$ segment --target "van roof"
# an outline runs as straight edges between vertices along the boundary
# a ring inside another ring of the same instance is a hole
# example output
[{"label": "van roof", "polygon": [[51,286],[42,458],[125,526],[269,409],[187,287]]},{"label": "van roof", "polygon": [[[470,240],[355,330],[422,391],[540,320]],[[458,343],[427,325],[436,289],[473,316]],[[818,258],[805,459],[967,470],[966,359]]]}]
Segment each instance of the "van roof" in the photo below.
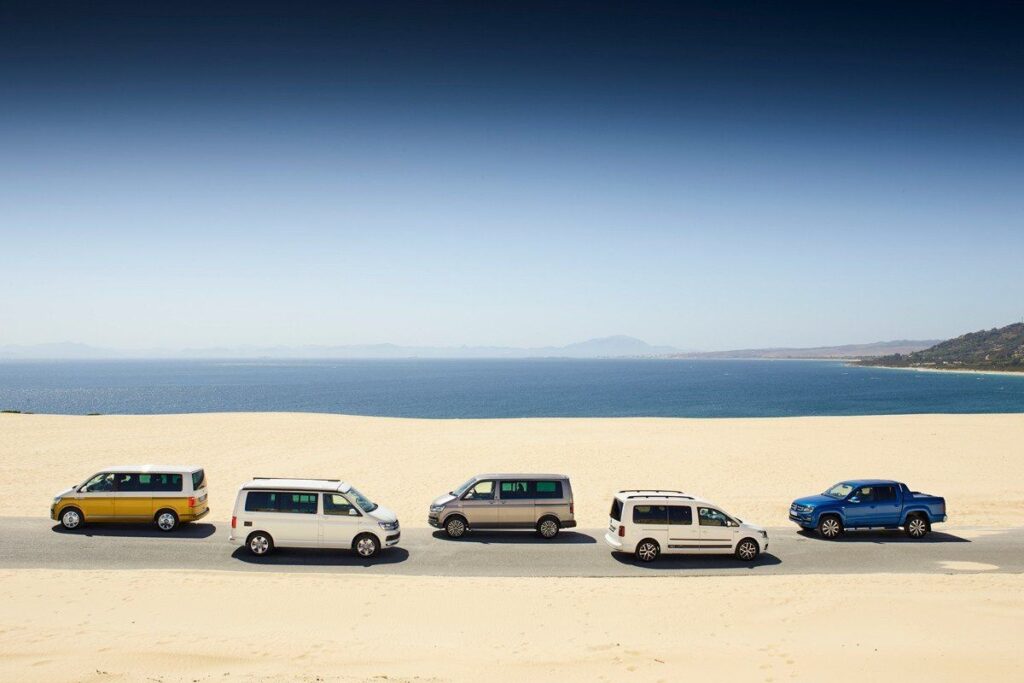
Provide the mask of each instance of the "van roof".
[{"label": "van roof", "polygon": [[242,485],[241,489],[275,489],[327,491],[345,493],[351,489],[351,485],[341,480],[335,479],[282,478],[255,477]]},{"label": "van roof", "polygon": [[524,479],[528,480],[551,479],[557,479],[568,480],[568,476],[562,474],[536,473],[486,473],[476,475],[474,478],[478,480],[493,479]]},{"label": "van roof", "polygon": [[717,504],[702,497],[677,491],[657,490],[626,490],[617,492],[616,498],[624,502],[631,500],[639,502],[689,503],[701,504],[718,508]]},{"label": "van roof", "polygon": [[107,472],[144,473],[160,473],[195,472],[203,469],[202,467],[193,465],[146,464],[142,465],[134,464],[136,465],[118,465],[104,468],[100,471]]}]

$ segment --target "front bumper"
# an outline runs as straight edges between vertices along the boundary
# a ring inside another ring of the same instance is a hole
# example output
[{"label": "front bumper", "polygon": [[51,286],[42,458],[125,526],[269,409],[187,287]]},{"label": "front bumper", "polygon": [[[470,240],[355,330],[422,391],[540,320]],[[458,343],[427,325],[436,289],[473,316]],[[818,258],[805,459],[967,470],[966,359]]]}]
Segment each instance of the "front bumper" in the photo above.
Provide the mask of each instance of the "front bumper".
[{"label": "front bumper", "polygon": [[804,528],[812,528],[815,526],[813,520],[813,513],[809,512],[805,513],[795,511],[791,509],[789,513],[789,520]]},{"label": "front bumper", "polygon": [[439,518],[439,513],[430,513],[427,520],[429,525],[436,528],[442,528]]},{"label": "front bumper", "polygon": [[385,539],[385,547],[391,547],[398,544],[400,540],[401,535],[401,531],[396,531],[395,533],[387,535]]}]

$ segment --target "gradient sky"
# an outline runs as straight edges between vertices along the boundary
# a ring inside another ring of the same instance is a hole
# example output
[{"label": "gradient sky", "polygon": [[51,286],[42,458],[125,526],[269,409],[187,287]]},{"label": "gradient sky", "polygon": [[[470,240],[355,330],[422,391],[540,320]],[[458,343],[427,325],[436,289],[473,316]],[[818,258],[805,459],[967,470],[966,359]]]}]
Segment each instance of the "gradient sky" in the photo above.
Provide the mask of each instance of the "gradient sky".
[{"label": "gradient sky", "polygon": [[0,2],[0,345],[69,341],[124,348],[267,344],[547,345],[618,333],[688,349],[846,343],[898,338],[941,338],[1022,319],[1024,302],[1024,4],[979,2],[827,2],[585,3],[68,3]]}]

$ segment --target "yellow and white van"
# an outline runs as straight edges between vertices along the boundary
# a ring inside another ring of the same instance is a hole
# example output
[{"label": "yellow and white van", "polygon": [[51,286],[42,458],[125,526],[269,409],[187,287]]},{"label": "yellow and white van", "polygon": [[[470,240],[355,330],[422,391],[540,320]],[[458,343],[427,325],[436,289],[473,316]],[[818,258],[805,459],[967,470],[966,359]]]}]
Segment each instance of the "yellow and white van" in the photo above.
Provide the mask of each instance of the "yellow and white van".
[{"label": "yellow and white van", "polygon": [[87,522],[126,522],[155,523],[160,530],[167,532],[174,530],[179,524],[198,520],[209,513],[206,478],[203,468],[192,466],[134,465],[108,468],[55,496],[51,508],[51,519],[59,521],[65,529],[75,530]]}]

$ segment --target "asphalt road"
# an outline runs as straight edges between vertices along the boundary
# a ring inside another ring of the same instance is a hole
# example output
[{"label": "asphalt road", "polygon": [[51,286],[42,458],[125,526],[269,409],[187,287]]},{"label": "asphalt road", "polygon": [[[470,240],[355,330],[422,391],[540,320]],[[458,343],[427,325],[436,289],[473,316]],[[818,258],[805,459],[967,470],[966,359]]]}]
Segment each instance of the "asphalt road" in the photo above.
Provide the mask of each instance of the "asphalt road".
[{"label": "asphalt road", "polygon": [[529,532],[471,532],[459,540],[448,539],[443,532],[421,528],[403,529],[401,545],[384,551],[377,559],[365,561],[348,551],[324,550],[280,550],[265,558],[255,558],[227,541],[227,524],[195,523],[167,535],[149,526],[106,525],[94,524],[75,532],[66,532],[49,519],[0,517],[0,568],[111,569],[175,569],[358,573],[372,575],[587,577],[804,574],[827,575],[878,573],[1024,573],[1024,527],[1009,529],[960,528],[949,532],[934,531],[922,541],[912,541],[900,532],[851,532],[839,541],[825,541],[792,528],[769,528],[769,552],[750,565],[726,556],[664,556],[652,564],[640,564],[630,556],[612,554],[603,541],[603,530],[564,530],[554,541],[546,541]]}]

